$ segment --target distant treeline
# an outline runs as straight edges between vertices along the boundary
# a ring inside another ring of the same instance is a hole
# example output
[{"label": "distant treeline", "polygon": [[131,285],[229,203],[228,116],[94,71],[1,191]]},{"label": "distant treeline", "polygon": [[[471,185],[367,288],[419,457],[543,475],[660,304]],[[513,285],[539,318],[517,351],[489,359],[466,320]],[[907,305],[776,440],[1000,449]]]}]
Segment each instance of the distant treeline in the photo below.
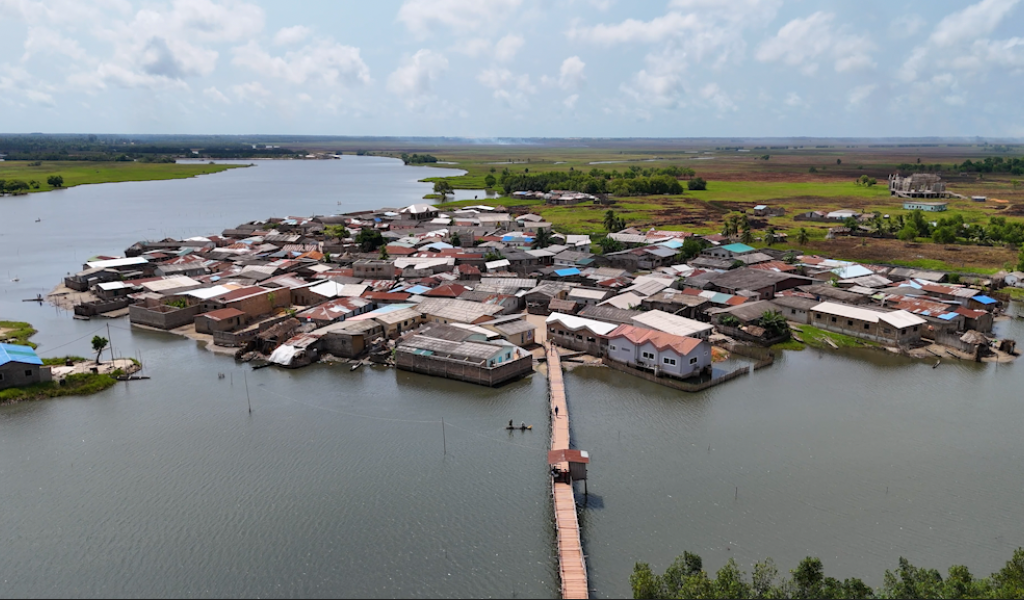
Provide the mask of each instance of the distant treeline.
[{"label": "distant treeline", "polygon": [[437,163],[438,161],[437,157],[427,154],[412,154],[402,153],[401,158],[405,164],[428,164]]},{"label": "distant treeline", "polygon": [[262,157],[279,158],[298,154],[295,150],[282,147],[267,148],[264,143],[225,143],[217,138],[192,139],[184,138],[153,139],[149,137],[137,138],[121,136],[72,135],[0,135],[0,152],[8,160],[49,161],[113,161],[174,162],[175,158],[188,158],[237,159]]},{"label": "distant treeline", "polygon": [[822,560],[812,557],[804,558],[788,577],[779,577],[778,570],[771,559],[755,564],[749,580],[732,558],[712,578],[704,571],[701,557],[687,552],[676,559],[663,575],[655,575],[647,563],[637,563],[630,578],[634,599],[710,598],[735,599],[771,598],[788,599],[892,598],[897,599],[934,598],[965,599],[1024,598],[1024,549],[1019,548],[1001,570],[986,578],[975,578],[965,566],[951,566],[945,578],[938,570],[916,567],[901,557],[896,571],[886,570],[881,588],[873,589],[856,578],[841,580],[825,576]]},{"label": "distant treeline", "polygon": [[617,170],[607,171],[595,168],[588,172],[572,170],[543,172],[531,174],[528,169],[521,173],[504,169],[499,180],[506,194],[510,194],[517,191],[533,191],[548,192],[554,189],[569,190],[592,194],[610,193],[619,196],[670,194],[682,194],[685,188],[678,178],[691,177],[696,174],[692,169],[675,166],[645,169],[638,166],[631,166],[623,172]]}]

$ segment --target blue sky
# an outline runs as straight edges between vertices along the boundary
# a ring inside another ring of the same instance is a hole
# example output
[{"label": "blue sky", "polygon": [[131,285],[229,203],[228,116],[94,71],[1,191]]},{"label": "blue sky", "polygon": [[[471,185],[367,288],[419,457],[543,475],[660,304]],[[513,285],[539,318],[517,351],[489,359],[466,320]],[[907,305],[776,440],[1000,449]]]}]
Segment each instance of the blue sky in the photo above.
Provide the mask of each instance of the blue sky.
[{"label": "blue sky", "polygon": [[0,132],[233,133],[491,137],[918,136],[1024,136],[1024,0],[945,1],[677,0],[654,2],[610,0],[413,0],[391,2],[232,0],[0,0]]}]

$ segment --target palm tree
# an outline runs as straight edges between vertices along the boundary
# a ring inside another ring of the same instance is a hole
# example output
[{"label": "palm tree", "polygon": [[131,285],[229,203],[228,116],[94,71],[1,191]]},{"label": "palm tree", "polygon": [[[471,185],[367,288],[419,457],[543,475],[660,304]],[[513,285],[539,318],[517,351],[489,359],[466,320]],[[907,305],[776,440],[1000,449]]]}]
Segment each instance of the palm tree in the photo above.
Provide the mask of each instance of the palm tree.
[{"label": "palm tree", "polygon": [[533,247],[536,249],[541,249],[551,245],[552,237],[551,230],[548,228],[539,228],[536,234]]},{"label": "palm tree", "polygon": [[764,240],[767,246],[771,246],[777,241],[775,229],[774,227],[769,227],[766,232],[765,237],[764,235]]},{"label": "palm tree", "polygon": [[97,353],[96,361],[95,361],[97,365],[101,364],[100,362],[100,358],[103,351],[107,346],[109,342],[107,339],[99,336],[94,336],[91,341],[93,350]]},{"label": "palm tree", "polygon": [[604,214],[603,224],[607,232],[611,232],[616,231],[616,226],[619,222],[613,210],[609,210]]},{"label": "palm tree", "polygon": [[776,337],[784,335],[789,332],[789,326],[784,316],[779,311],[765,311],[760,318],[760,326],[764,328],[771,337]]},{"label": "palm tree", "polygon": [[753,235],[749,227],[744,227],[742,233],[741,238],[741,242],[745,244],[750,244],[753,240]]},{"label": "palm tree", "polygon": [[809,234],[805,228],[800,228],[797,235],[797,241],[798,245],[802,246],[806,246],[809,241]]}]

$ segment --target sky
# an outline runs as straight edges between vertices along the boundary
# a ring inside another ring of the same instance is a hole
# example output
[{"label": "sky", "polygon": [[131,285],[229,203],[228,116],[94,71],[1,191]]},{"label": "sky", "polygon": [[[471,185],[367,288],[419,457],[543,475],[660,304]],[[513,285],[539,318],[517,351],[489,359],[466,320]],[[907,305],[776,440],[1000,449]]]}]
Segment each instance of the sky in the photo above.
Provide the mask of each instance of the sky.
[{"label": "sky", "polygon": [[1024,0],[859,0],[682,0],[630,2],[623,0],[417,0],[372,2],[241,0],[0,0],[0,132],[251,134],[501,137],[882,137],[955,136],[1024,137]]}]

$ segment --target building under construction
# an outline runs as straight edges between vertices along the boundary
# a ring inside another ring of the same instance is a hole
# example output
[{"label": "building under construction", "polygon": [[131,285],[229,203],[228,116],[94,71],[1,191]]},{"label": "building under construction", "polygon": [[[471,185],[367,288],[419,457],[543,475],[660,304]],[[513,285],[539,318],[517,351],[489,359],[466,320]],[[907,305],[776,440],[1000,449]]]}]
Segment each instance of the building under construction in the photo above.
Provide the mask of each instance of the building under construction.
[{"label": "building under construction", "polygon": [[896,174],[889,176],[889,185],[890,195],[906,198],[944,198],[949,196],[945,184],[938,175],[925,173],[915,173],[907,177]]}]

